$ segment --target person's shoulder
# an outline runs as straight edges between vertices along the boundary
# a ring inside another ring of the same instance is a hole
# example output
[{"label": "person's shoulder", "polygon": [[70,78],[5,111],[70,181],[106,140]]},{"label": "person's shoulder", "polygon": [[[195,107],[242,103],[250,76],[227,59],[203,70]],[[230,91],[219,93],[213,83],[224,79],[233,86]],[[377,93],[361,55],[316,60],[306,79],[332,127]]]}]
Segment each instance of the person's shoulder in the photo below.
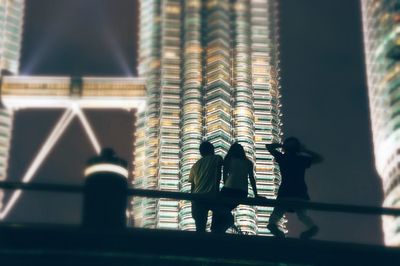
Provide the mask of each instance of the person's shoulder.
[{"label": "person's shoulder", "polygon": [[202,162],[204,158],[201,158],[195,162],[192,167],[193,168],[199,167],[197,166],[200,165]]},{"label": "person's shoulder", "polygon": [[246,164],[250,166],[253,166],[253,163],[250,159],[246,158],[245,161]]},{"label": "person's shoulder", "polygon": [[221,161],[222,163],[223,159],[222,156],[218,155],[212,155],[213,160]]}]

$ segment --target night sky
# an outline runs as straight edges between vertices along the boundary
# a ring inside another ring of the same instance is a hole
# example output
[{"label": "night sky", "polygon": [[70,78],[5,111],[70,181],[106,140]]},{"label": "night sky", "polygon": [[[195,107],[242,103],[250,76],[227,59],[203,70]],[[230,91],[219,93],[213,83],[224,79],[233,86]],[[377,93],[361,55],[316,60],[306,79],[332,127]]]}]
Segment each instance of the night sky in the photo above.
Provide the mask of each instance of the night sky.
[{"label": "night sky", "polygon": [[[312,201],[379,206],[382,200],[381,182],[374,169],[364,64],[359,0],[280,0],[280,27],[283,129],[285,136],[297,136],[311,149],[321,153],[325,159],[324,163],[314,167],[306,175]],[[75,75],[136,76],[137,35],[137,0],[27,0],[27,5],[21,67],[21,74],[42,75]],[[33,181],[77,184],[82,182],[81,172],[87,158],[94,154],[78,121],[74,122],[36,175]],[[11,180],[18,180],[25,171],[38,148],[62,111],[22,110],[16,116],[11,155],[10,176]],[[73,223],[79,223],[81,198],[75,196],[42,194],[30,192],[23,196],[9,216],[9,221]],[[321,228],[318,239],[381,244],[382,240],[380,217],[316,212],[310,212]],[[124,158],[131,159],[133,114],[126,111],[114,110],[109,112],[101,111],[88,112],[89,119],[93,124],[103,146],[113,146]],[[302,229],[294,216],[289,215],[289,236],[297,236]]]}]

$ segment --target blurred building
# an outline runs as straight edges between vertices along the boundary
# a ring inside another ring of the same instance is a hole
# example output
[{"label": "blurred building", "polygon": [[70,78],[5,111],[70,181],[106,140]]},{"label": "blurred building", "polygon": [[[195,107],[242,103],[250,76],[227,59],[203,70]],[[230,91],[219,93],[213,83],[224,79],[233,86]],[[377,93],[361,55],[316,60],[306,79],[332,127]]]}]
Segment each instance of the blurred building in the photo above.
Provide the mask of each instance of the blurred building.
[{"label": "blurred building", "polygon": [[[21,45],[24,12],[25,4],[25,0],[0,0],[0,83],[3,74],[6,73],[18,74]],[[13,112],[5,109],[0,106],[0,181],[5,179],[8,166],[8,160],[12,129]],[[0,191],[0,208],[2,205],[3,191]]]},{"label": "blurred building", "polygon": [[[377,170],[382,179],[385,197],[384,202],[384,206],[391,207],[400,207],[400,2],[397,0],[362,0],[363,22],[365,48],[369,93],[369,97],[376,167]],[[383,226],[386,244],[391,245],[400,245],[400,217],[390,217],[388,216],[383,218]]]},{"label": "blurred building", "polygon": [[[248,157],[256,163],[257,186],[261,195],[274,198],[280,181],[280,175],[271,155],[265,150],[265,143],[280,141],[281,131],[280,110],[277,8],[277,0],[185,0],[141,0],[140,5],[139,46],[138,75],[146,79],[147,95],[147,106],[137,122],[134,183],[137,187],[149,189],[190,192],[190,185],[188,179],[190,168],[200,157],[198,150],[201,140],[209,140],[215,145],[217,154],[224,156],[232,143],[237,140],[245,147]],[[168,228],[188,230],[194,228],[189,202],[183,202],[168,200],[143,199],[135,202],[135,224],[151,228]],[[263,234],[268,233],[266,226],[272,208],[240,206],[235,215],[237,224],[241,226],[241,230],[253,234]]]},{"label": "blurred building", "polygon": [[0,0],[0,69],[10,73],[17,74],[19,69],[19,64],[21,45],[24,12],[25,4],[25,0]]}]

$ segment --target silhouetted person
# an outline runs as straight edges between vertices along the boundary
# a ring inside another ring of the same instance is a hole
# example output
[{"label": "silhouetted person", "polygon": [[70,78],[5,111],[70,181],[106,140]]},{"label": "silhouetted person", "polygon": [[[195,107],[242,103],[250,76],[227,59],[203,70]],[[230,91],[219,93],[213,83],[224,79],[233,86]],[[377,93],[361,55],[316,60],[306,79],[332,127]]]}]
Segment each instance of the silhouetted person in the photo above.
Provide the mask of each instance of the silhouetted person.
[{"label": "silhouetted person", "polygon": [[[223,168],[223,178],[224,184],[220,194],[225,197],[236,199],[242,199],[247,197],[248,193],[248,181],[249,179],[255,197],[258,196],[254,174],[254,164],[248,159],[242,146],[238,142],[232,144],[227,154],[224,159]],[[231,211],[239,205],[236,202],[231,204],[223,204],[222,208],[218,208],[213,215],[213,221],[215,219],[214,227],[211,231],[221,233],[226,231],[226,230],[234,225],[234,218]]]},{"label": "silhouetted person", "polygon": [[[223,161],[222,157],[214,154],[214,147],[211,143],[206,141],[207,142],[202,142],[199,148],[202,158],[197,161],[192,167],[190,172],[189,181],[191,184],[191,192],[210,196],[211,197],[216,197],[219,192],[219,185],[221,178],[221,172]],[[195,221],[196,227],[196,231],[201,232],[205,232],[206,228],[208,213],[214,206],[210,203],[199,201],[192,201],[192,215]]]},{"label": "silhouetted person", "polygon": [[[297,138],[291,137],[286,139],[282,145],[277,143],[267,144],[266,146],[268,150],[274,157],[280,168],[282,181],[279,189],[277,199],[291,199],[310,200],[305,181],[305,170],[313,164],[322,162],[322,157],[317,153],[307,150],[301,146],[300,142]],[[302,238],[309,238],[317,234],[319,230],[312,220],[307,214],[305,209],[296,209],[295,211],[299,220],[308,228],[299,236]],[[277,224],[286,211],[293,211],[280,207],[275,207],[272,213],[267,227],[273,235],[284,238],[284,233],[278,228]],[[282,148],[284,153],[277,150],[278,148]]]}]

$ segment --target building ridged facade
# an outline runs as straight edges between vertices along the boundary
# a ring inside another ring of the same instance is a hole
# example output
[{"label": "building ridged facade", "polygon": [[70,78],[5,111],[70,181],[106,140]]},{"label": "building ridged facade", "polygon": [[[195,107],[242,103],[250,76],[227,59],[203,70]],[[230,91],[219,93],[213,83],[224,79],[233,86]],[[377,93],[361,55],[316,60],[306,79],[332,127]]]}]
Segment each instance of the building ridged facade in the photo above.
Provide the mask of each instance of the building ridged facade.
[{"label": "building ridged facade", "polygon": [[[23,20],[25,4],[25,0],[0,0],[0,83],[2,78],[3,73],[7,73],[18,74],[19,68],[19,63],[21,47],[21,43],[23,26]],[[0,106],[0,181],[6,179],[7,175],[9,153],[11,141],[13,118],[13,110],[7,110],[2,106]],[[0,190],[0,209],[2,204],[3,192]]]},{"label": "building ridged facade", "polygon": [[[278,168],[272,157],[265,149],[265,144],[280,141],[281,131],[279,93],[279,63],[277,15],[277,0],[141,0],[140,5],[139,46],[139,76],[147,80],[147,106],[144,112],[137,115],[137,122],[134,183],[137,187],[160,190],[190,192],[188,177],[192,165],[200,158],[198,148],[202,140],[209,140],[215,145],[217,154],[224,156],[232,143],[236,140],[244,146],[248,157],[255,162],[255,170],[259,194],[271,198],[275,198],[280,179]],[[135,200],[135,206],[142,206],[135,211],[136,225],[151,228],[170,228],[188,230],[194,229],[189,202],[179,201],[146,199]],[[272,208],[262,207],[240,206],[235,213],[236,222],[242,230],[252,234],[268,234],[266,227]]]},{"label": "building ridged facade", "polygon": [[[362,0],[362,9],[366,63],[367,69],[370,108],[376,168],[382,179],[384,194],[384,206],[400,208],[400,90],[400,2],[396,0],[374,1],[376,0]],[[400,217],[385,216],[383,219],[383,227],[385,238],[386,245],[400,245]]]},{"label": "building ridged facade", "polygon": [[[14,114],[12,110],[8,110],[4,108],[0,108],[0,181],[4,181],[7,177],[8,163],[10,149],[13,124],[13,116]],[[4,193],[0,189],[0,210],[4,202],[3,201]]]},{"label": "building ridged facade", "polygon": [[17,74],[19,70],[19,62],[20,56],[21,44],[23,25],[23,19],[25,4],[25,0],[0,0],[0,69],[8,72],[13,74]]}]

